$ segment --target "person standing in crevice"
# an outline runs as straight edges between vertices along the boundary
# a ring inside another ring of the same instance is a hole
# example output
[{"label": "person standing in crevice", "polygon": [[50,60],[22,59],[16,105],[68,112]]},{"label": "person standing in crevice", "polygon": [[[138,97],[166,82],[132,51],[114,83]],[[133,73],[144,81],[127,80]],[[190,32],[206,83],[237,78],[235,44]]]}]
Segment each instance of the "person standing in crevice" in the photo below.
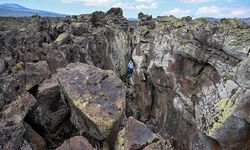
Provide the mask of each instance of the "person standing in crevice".
[{"label": "person standing in crevice", "polygon": [[130,62],[128,64],[128,75],[132,75],[133,73],[134,68],[134,64],[131,59]]}]

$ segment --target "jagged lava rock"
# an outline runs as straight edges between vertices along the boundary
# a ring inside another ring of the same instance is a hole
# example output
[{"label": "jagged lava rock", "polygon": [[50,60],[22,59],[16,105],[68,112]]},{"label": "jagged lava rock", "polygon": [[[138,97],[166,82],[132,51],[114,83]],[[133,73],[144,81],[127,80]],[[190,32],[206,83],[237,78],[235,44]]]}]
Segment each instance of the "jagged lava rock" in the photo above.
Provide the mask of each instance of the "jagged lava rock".
[{"label": "jagged lava rock", "polygon": [[123,83],[114,72],[107,70],[102,70],[96,67],[87,65],[82,63],[76,63],[70,64],[65,68],[59,69],[57,71],[57,75],[59,83],[65,97],[70,104],[71,108],[71,121],[78,129],[88,133],[93,137],[97,139],[102,140],[108,136],[113,128],[116,126],[123,117],[124,113],[125,105],[125,86]]},{"label": "jagged lava rock", "polygon": [[2,73],[5,68],[5,64],[3,59],[0,59],[0,73]]},{"label": "jagged lava rock", "polygon": [[90,143],[89,143],[87,139],[81,136],[76,136],[74,137],[73,137],[63,143],[60,147],[56,148],[56,150],[70,150],[68,149],[73,150],[94,150],[94,149]]},{"label": "jagged lava rock", "polygon": [[44,139],[36,132],[34,131],[30,125],[25,122],[23,124],[26,130],[25,135],[24,133],[25,138],[28,142],[29,143],[31,148],[37,150],[46,150],[46,143]]},{"label": "jagged lava rock", "polygon": [[34,97],[30,94],[28,92],[24,92],[19,95],[18,95],[16,100],[15,100],[7,106],[2,111],[0,115],[1,120],[0,121],[0,149],[11,149],[15,150],[20,149],[31,149],[29,142],[33,142],[31,141],[26,141],[30,139],[25,140],[25,136],[26,130],[23,124],[23,120],[28,111],[32,105],[34,105],[35,101]]},{"label": "jagged lava rock", "polygon": [[59,83],[58,83],[57,79],[54,75],[51,79],[48,79],[41,83],[38,89],[38,93],[36,98],[37,100],[35,104],[26,116],[25,121],[36,128],[46,141],[49,148],[55,148],[62,143],[63,143],[65,138],[70,138],[76,132],[76,128],[74,126],[70,121],[70,106],[66,104],[66,103],[61,96]]},{"label": "jagged lava rock", "polygon": [[51,73],[48,65],[46,61],[39,61],[41,62],[33,63],[26,63],[25,66],[26,81],[27,79],[26,86],[26,90],[29,90],[36,85],[38,85],[44,80],[48,78],[49,78],[49,77]]},{"label": "jagged lava rock", "polygon": [[[0,127],[3,128],[6,126],[10,126],[16,124],[17,124],[23,121],[23,119],[28,112],[31,107],[32,106],[33,106],[35,102],[35,98],[29,93],[28,92],[24,92],[19,95],[18,95],[16,100],[9,104],[8,106],[9,107],[5,106],[6,109],[3,110],[1,114]],[[13,113],[14,112],[16,113]]]},{"label": "jagged lava rock", "polygon": [[161,138],[160,138],[147,128],[145,124],[137,120],[133,117],[129,117],[125,127],[118,133],[118,137],[115,144],[115,149],[118,150],[135,150],[144,149],[148,150],[149,149],[153,149],[160,150],[162,146],[166,148],[164,149],[172,150],[170,142],[168,146],[166,143],[168,142],[166,142]]},{"label": "jagged lava rock", "polygon": [[147,15],[140,14],[141,19],[138,28],[135,32],[138,41],[137,46],[133,54],[133,58],[136,68],[133,75],[134,81],[134,86],[137,94],[133,105],[134,115],[140,119],[145,120],[156,129],[164,133],[168,133],[176,139],[176,148],[181,149],[233,149],[238,148],[245,149],[249,149],[249,126],[247,114],[250,111],[247,109],[249,97],[249,51],[250,27],[234,19],[225,19],[220,22],[214,23],[209,22],[204,19],[198,19],[192,20],[189,18],[178,19],[173,16],[165,16],[154,18],[147,17]]}]

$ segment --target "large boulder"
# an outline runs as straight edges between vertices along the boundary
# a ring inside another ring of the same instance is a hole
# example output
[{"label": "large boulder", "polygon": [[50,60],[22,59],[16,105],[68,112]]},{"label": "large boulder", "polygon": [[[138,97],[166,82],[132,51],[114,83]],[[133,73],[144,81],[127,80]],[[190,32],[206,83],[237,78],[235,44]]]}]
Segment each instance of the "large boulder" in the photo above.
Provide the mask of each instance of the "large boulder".
[{"label": "large boulder", "polygon": [[62,145],[55,149],[58,150],[70,150],[68,149],[73,150],[94,150],[94,149],[90,143],[89,143],[87,139],[81,136],[77,136],[73,137],[63,143]]},{"label": "large boulder", "polygon": [[23,121],[24,118],[28,112],[32,105],[33,106],[35,102],[35,101],[34,97],[29,93],[28,92],[24,92],[17,96],[17,99],[8,105],[6,105],[4,109],[1,112],[1,114],[0,127],[3,128],[6,126],[9,126],[17,124]]},{"label": "large boulder", "polygon": [[51,73],[48,65],[46,61],[39,61],[41,62],[33,63],[26,63],[25,66],[26,82],[26,90],[30,90],[32,87],[37,86],[44,80],[48,78],[49,78],[49,77]]},{"label": "large boulder", "polygon": [[153,149],[159,150],[163,147],[167,150],[172,150],[172,147],[169,141],[167,140],[166,142],[160,137],[155,134],[148,128],[147,128],[145,124],[139,121],[132,117],[129,117],[125,127],[118,133],[118,137],[115,144],[115,149],[118,150],[133,150],[146,149],[144,150]]},{"label": "large boulder", "polygon": [[63,33],[62,33],[57,37],[58,38],[54,41],[57,42],[62,45],[65,44],[69,44],[70,40],[71,42],[70,34],[69,34],[65,32]]},{"label": "large boulder", "polygon": [[69,103],[71,107],[71,120],[74,125],[80,130],[87,133],[93,137],[100,140],[107,138],[110,133],[112,129],[116,128],[122,118],[123,118],[125,106],[125,87],[123,83],[114,72],[107,70],[102,70],[96,67],[95,67],[80,63],[73,64],[69,64],[66,68],[58,69],[57,74],[58,80],[63,94]]},{"label": "large boulder", "polygon": [[250,75],[249,77],[250,69],[250,58],[249,58],[247,59],[246,59],[243,61],[242,62],[237,69],[237,71],[235,75],[237,83],[241,85],[239,86],[242,86],[248,88],[250,87]]},{"label": "large boulder", "polygon": [[17,97],[19,94],[18,89],[24,84],[25,84],[23,80],[25,78],[19,78],[19,80],[10,76],[1,76],[0,79],[0,108],[1,108],[0,110],[3,110],[3,107],[7,107],[11,102],[15,101]]},{"label": "large boulder", "polygon": [[57,79],[54,75],[51,79],[47,79],[41,84],[40,85],[38,89],[37,100],[35,104],[29,112],[25,119],[25,121],[32,125],[37,132],[45,139],[49,148],[55,148],[62,143],[65,139],[70,138],[74,133],[75,135],[76,130],[74,126],[70,121],[70,107],[66,103],[61,96],[60,89]]},{"label": "large boulder", "polygon": [[120,8],[112,8],[106,12],[108,15],[112,15],[116,16],[123,17],[123,10]]},{"label": "large boulder", "polygon": [[61,51],[58,45],[54,44],[49,44],[51,45],[47,45],[46,50],[46,56],[44,56],[44,60],[45,58],[47,62],[52,73],[55,73],[57,68],[64,68],[67,64],[66,56],[65,52]]},{"label": "large boulder", "polygon": [[0,133],[0,149],[9,150],[9,149],[13,150],[17,150],[21,149],[30,150],[32,149],[28,142],[27,141],[24,137],[25,137],[25,129],[22,123],[19,123],[14,125],[1,128]]},{"label": "large boulder", "polygon": [[17,96],[17,99],[8,105],[6,105],[4,109],[0,111],[0,119],[1,117],[0,124],[0,149],[11,149],[15,150],[20,149],[31,149],[32,141],[30,145],[29,143],[30,141],[25,140],[25,133],[27,132],[23,124],[23,120],[28,111],[32,105],[34,105],[35,101],[34,97],[30,94],[28,92],[24,92]]}]

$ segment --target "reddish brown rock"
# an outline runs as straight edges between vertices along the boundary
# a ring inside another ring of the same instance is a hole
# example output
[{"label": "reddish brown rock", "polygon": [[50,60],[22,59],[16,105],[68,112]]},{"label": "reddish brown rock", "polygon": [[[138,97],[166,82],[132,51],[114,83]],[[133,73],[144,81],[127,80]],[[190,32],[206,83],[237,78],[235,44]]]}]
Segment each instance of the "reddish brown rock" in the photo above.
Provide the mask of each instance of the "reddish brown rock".
[{"label": "reddish brown rock", "polygon": [[31,149],[31,147],[25,138],[25,135],[26,131],[23,125],[23,120],[28,111],[31,107],[34,104],[35,100],[33,96],[27,92],[24,92],[19,95],[16,97],[18,98],[8,105],[7,104],[0,114],[0,149],[11,149],[15,150],[20,149],[27,149],[27,150]]},{"label": "reddish brown rock", "polygon": [[144,149],[148,150],[152,149],[159,150],[163,148],[165,150],[172,150],[171,142],[163,140],[163,138],[159,136],[158,136],[152,132],[151,132],[149,128],[147,128],[145,124],[139,121],[132,117],[129,117],[127,122],[125,128],[121,130],[118,134],[118,137],[115,143],[115,149],[118,150],[135,150]]},{"label": "reddish brown rock", "polygon": [[56,150],[94,150],[94,149],[90,143],[89,143],[87,139],[81,136],[77,136],[73,137],[63,143],[60,147],[56,148]]},{"label": "reddish brown rock", "polygon": [[44,80],[48,78],[49,78],[49,77],[51,73],[48,65],[46,61],[40,61],[42,62],[32,63],[26,63],[25,67],[26,81],[27,81],[26,86],[26,90],[29,90],[36,85],[38,85]]},{"label": "reddish brown rock", "polygon": [[173,145],[172,147],[173,143],[173,139],[168,139],[164,140],[163,137],[158,134],[157,135],[157,136],[159,140],[151,144],[146,146],[146,147],[143,148],[143,150],[174,150]]},{"label": "reddish brown rock", "polygon": [[0,129],[6,126],[7,125],[8,127],[11,123],[13,125],[22,122],[22,121],[30,108],[34,105],[35,101],[34,97],[30,94],[28,92],[24,92],[16,97],[18,98],[10,104],[9,104],[7,108],[2,111],[1,116],[2,119],[0,121]]},{"label": "reddish brown rock", "polygon": [[126,130],[125,143],[126,149],[139,149],[148,144],[153,143],[156,139],[157,141],[157,136],[147,128],[145,124],[139,121],[132,117],[129,117],[128,122],[127,120]]},{"label": "reddish brown rock", "polygon": [[31,148],[35,150],[46,150],[46,143],[44,139],[37,133],[36,134],[36,130],[35,132],[30,125],[24,122],[24,126],[26,130],[25,135],[25,137],[30,145]]},{"label": "reddish brown rock", "polygon": [[5,67],[4,60],[2,59],[0,59],[0,73],[2,73],[4,71]]}]

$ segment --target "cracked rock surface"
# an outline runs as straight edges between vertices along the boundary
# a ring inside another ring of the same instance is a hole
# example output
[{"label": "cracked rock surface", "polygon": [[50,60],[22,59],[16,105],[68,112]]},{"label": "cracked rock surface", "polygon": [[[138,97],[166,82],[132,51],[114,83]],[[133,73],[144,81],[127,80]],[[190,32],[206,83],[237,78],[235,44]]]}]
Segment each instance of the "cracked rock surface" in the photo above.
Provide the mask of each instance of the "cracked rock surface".
[{"label": "cracked rock surface", "polygon": [[147,15],[141,14],[140,25],[137,29],[137,45],[132,57],[136,65],[136,71],[134,75],[134,86],[136,93],[135,100],[131,102],[130,106],[135,106],[134,110],[134,115],[144,120],[155,129],[161,132],[166,132],[177,139],[177,144],[180,149],[233,149],[238,148],[245,149],[249,148],[249,139],[248,135],[249,127],[249,123],[245,113],[250,111],[246,109],[249,99],[249,62],[250,28],[249,26],[234,19],[224,19],[217,23],[212,23],[202,19],[191,20],[188,17],[179,19],[172,16],[168,17],[163,17],[151,18]]}]

